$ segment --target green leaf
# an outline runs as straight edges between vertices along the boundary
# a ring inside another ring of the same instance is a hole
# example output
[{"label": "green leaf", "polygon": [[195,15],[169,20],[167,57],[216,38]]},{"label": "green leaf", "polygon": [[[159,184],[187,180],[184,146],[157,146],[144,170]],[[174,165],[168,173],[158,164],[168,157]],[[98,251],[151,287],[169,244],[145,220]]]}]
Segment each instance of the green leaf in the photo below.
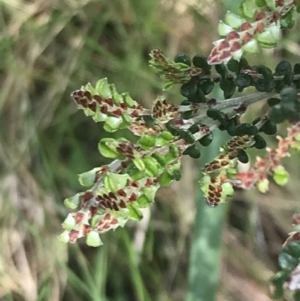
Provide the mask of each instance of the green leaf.
[{"label": "green leaf", "polygon": [[129,209],[129,217],[130,219],[138,221],[142,219],[143,217],[143,215],[140,209],[134,204],[131,204],[127,206],[127,209]]},{"label": "green leaf", "polygon": [[234,30],[231,26],[228,25],[221,21],[220,20],[218,27],[218,32],[220,36],[226,36],[231,32]]},{"label": "green leaf", "polygon": [[240,68],[241,70],[240,65],[240,63],[236,60],[232,58],[228,61],[227,66],[228,70],[232,71],[230,72],[235,72],[235,73],[239,72]]},{"label": "green leaf", "polygon": [[266,1],[264,0],[255,0],[255,4],[259,7],[263,7],[266,6]]},{"label": "green leaf", "polygon": [[257,40],[260,45],[264,48],[273,48],[275,47],[277,42],[278,42],[278,38],[277,40],[272,33],[273,32],[268,31],[264,31],[264,32],[257,34]]},{"label": "green leaf", "polygon": [[97,107],[96,111],[97,112],[93,113],[92,117],[95,122],[101,122],[106,121],[107,117],[108,117],[107,114],[105,114],[101,113],[98,106]]},{"label": "green leaf", "polygon": [[288,173],[283,166],[277,166],[273,171],[274,173],[273,178],[276,183],[281,186],[283,186],[287,183],[289,179],[289,175]]},{"label": "green leaf", "polygon": [[286,117],[283,113],[282,115],[283,111],[282,106],[279,104],[272,107],[269,113],[269,116],[270,120],[277,124],[278,123],[282,123],[286,118]]},{"label": "green leaf", "polygon": [[185,140],[189,143],[191,144],[195,142],[195,139],[193,135],[190,131],[186,130],[179,130],[179,134],[180,138],[181,138]]},{"label": "green leaf", "polygon": [[163,88],[163,91],[170,89],[175,83],[176,82],[169,80],[171,81],[168,81],[164,82],[163,86],[162,90]]},{"label": "green leaf", "polygon": [[153,203],[152,201],[147,198],[143,193],[137,200],[137,202],[141,208],[145,208],[150,206],[149,205]]},{"label": "green leaf", "polygon": [[265,140],[262,136],[258,135],[256,135],[252,138],[254,138],[255,144],[253,146],[258,149],[262,149],[266,148],[267,145]]},{"label": "green leaf", "polygon": [[283,89],[282,89],[280,93],[281,98],[283,103],[297,103],[298,101],[298,99],[297,90],[291,87],[287,87]]},{"label": "green leaf", "polygon": [[129,116],[127,112],[122,112],[122,115],[121,115],[123,122],[120,126],[120,128],[126,128],[132,123],[133,119],[131,116]]},{"label": "green leaf", "polygon": [[88,91],[93,95],[97,94],[97,90],[90,84],[92,83],[87,83],[89,84],[86,84],[83,88],[84,91]]},{"label": "green leaf", "polygon": [[179,155],[179,150],[178,146],[174,145],[175,144],[171,144],[169,148],[170,153],[174,159],[178,157]]},{"label": "green leaf", "polygon": [[237,29],[245,22],[245,19],[244,19],[237,15],[229,11],[228,11],[225,16],[225,20],[226,24],[227,24],[231,27]]},{"label": "green leaf", "polygon": [[121,95],[118,93],[114,84],[110,84],[110,86],[109,84],[112,96],[113,103],[117,105],[118,107],[120,103],[123,102],[123,98],[122,95]]},{"label": "green leaf", "polygon": [[119,129],[122,123],[123,123],[123,119],[119,117],[109,116],[106,120],[103,129],[104,127],[104,130],[111,133],[114,132]]},{"label": "green leaf", "polygon": [[281,16],[280,21],[280,25],[282,29],[289,29],[293,27],[295,23],[295,17],[294,10],[291,10],[288,14]]},{"label": "green leaf", "polygon": [[186,54],[180,53],[182,54],[177,54],[174,59],[174,62],[178,63],[182,63],[186,65],[191,66],[191,58]]},{"label": "green leaf", "polygon": [[277,98],[269,98],[267,101],[268,105],[271,107],[276,105],[280,103],[281,101],[281,99]]},{"label": "green leaf", "polygon": [[238,160],[242,163],[248,163],[249,159],[248,155],[244,149],[241,149],[238,154],[237,156]]},{"label": "green leaf", "polygon": [[69,243],[70,240],[69,231],[67,230],[65,231],[61,234],[58,236],[58,239],[63,243]]},{"label": "green leaf", "polygon": [[237,136],[252,135],[256,135],[258,132],[258,130],[256,126],[252,124],[248,123],[242,123],[238,125],[237,125],[235,129],[235,131]]},{"label": "green leaf", "polygon": [[240,11],[243,17],[251,19],[252,17],[253,19],[256,10],[256,6],[253,0],[246,0],[242,2],[240,6]]},{"label": "green leaf", "polygon": [[212,66],[208,64],[207,59],[207,58],[202,55],[198,54],[194,56],[192,61],[194,66],[202,69],[206,71],[210,71],[211,67]]},{"label": "green leaf", "polygon": [[281,298],[283,295],[284,290],[283,289],[283,284],[290,272],[287,270],[282,270],[274,275],[270,280],[273,285],[272,290],[272,297],[276,299],[279,298]]},{"label": "green leaf", "polygon": [[290,241],[284,248],[285,252],[296,258],[300,258],[300,242],[298,241]]},{"label": "green leaf", "polygon": [[265,0],[266,3],[268,7],[272,9],[272,10],[276,10],[276,1],[274,0]]},{"label": "green leaf", "polygon": [[93,247],[97,247],[103,244],[100,238],[99,233],[95,231],[91,231],[87,236],[86,241],[87,245]]},{"label": "green leaf", "polygon": [[68,198],[67,197],[64,201],[64,205],[68,208],[72,209],[76,209],[79,205],[81,200],[80,199],[80,198],[82,194],[80,193],[77,194],[72,197]]},{"label": "green leaf", "polygon": [[173,179],[172,175],[170,175],[167,171],[163,173],[162,174],[159,178],[159,182],[162,187],[166,187],[170,185],[172,183]]},{"label": "green leaf", "polygon": [[156,138],[154,136],[148,135],[144,135],[138,140],[138,144],[144,148],[144,149],[148,149],[153,147],[155,144]]},{"label": "green leaf", "polygon": [[164,156],[160,154],[156,153],[151,156],[162,166],[165,166],[166,164],[165,156]]},{"label": "green leaf", "polygon": [[242,46],[242,50],[247,51],[245,52],[255,53],[259,51],[258,46],[257,40],[256,39],[252,39]]},{"label": "green leaf", "polygon": [[131,108],[136,106],[137,104],[137,102],[131,98],[128,92],[123,93],[121,94],[123,99],[123,101],[127,106]]},{"label": "green leaf", "polygon": [[215,69],[222,77],[222,79],[227,78],[228,74],[227,68],[226,68],[224,64],[217,64],[216,66],[215,64]]},{"label": "green leaf", "polygon": [[145,169],[145,165],[142,159],[133,159],[133,162],[137,168],[141,171],[144,171]]},{"label": "green leaf", "polygon": [[204,146],[207,146],[211,144],[213,140],[213,134],[212,132],[210,133],[207,135],[206,135],[199,140],[200,144]]},{"label": "green leaf", "polygon": [[196,81],[189,81],[181,86],[181,88],[180,93],[190,101],[194,103],[197,103],[206,102],[206,99],[203,92],[202,93],[201,86],[199,89],[198,84]]},{"label": "green leaf", "polygon": [[173,173],[174,180],[179,181],[181,179],[182,175],[182,173],[180,169],[175,169],[171,172]]},{"label": "green leaf", "polygon": [[98,144],[98,149],[99,151],[104,157],[109,158],[115,159],[117,158],[121,159],[122,157],[116,150],[115,143],[116,145],[116,140],[112,138],[103,138]]},{"label": "green leaf", "polygon": [[269,181],[266,177],[264,180],[258,182],[257,186],[258,190],[262,193],[266,193],[269,189]]},{"label": "green leaf", "polygon": [[224,92],[224,98],[227,99],[231,98],[231,97],[234,93],[236,89],[236,86],[233,80],[230,80],[226,78],[225,78],[219,83],[220,87]]},{"label": "green leaf", "polygon": [[108,83],[107,78],[102,78],[104,79],[100,79],[96,84],[95,88],[101,97],[106,98],[112,98],[112,94],[110,85]]},{"label": "green leaf", "polygon": [[261,132],[263,132],[268,135],[272,135],[276,134],[277,130],[277,128],[276,124],[272,121],[268,120],[260,129]]},{"label": "green leaf", "polygon": [[75,228],[76,223],[75,218],[74,219],[73,214],[69,213],[67,217],[62,224],[62,228],[66,230],[70,231]]},{"label": "green leaf", "polygon": [[111,192],[115,193],[120,189],[121,189],[125,188],[130,177],[128,174],[122,174],[108,173],[104,176],[103,183],[104,181],[104,186],[110,190]]},{"label": "green leaf", "polygon": [[278,261],[280,268],[285,270],[292,271],[299,263],[299,259],[292,256],[284,251],[284,248],[279,255],[278,257]]},{"label": "green leaf", "polygon": [[159,136],[165,140],[169,141],[174,139],[174,137],[170,132],[166,131],[162,131]]},{"label": "green leaf", "polygon": [[240,75],[239,73],[235,80],[235,84],[239,87],[244,88],[249,87],[251,85],[252,79],[250,75],[240,73]]},{"label": "green leaf", "polygon": [[153,177],[157,176],[159,169],[158,163],[154,158],[150,157],[145,157],[147,158],[143,158],[143,160],[145,168],[146,174],[151,177]]},{"label": "green leaf", "polygon": [[292,72],[292,66],[290,62],[286,60],[282,60],[284,61],[279,62],[276,67],[275,70],[275,71],[277,75],[284,75],[288,72]]},{"label": "green leaf", "polygon": [[96,177],[96,173],[101,169],[99,168],[95,168],[91,170],[84,173],[78,175],[78,177],[79,183],[83,186],[87,187],[91,187],[95,182]]},{"label": "green leaf", "polygon": [[227,183],[223,183],[222,186],[222,198],[224,197],[225,200],[228,197],[233,195],[234,193],[234,189],[232,185],[233,184]]},{"label": "green leaf", "polygon": [[199,149],[196,145],[193,145],[189,147],[183,152],[183,155],[189,155],[191,158],[196,159],[200,158],[201,154],[200,150]]},{"label": "green leaf", "polygon": [[214,87],[214,82],[208,79],[205,79],[198,82],[198,89],[200,89],[203,93],[205,95],[209,94],[213,89]]}]

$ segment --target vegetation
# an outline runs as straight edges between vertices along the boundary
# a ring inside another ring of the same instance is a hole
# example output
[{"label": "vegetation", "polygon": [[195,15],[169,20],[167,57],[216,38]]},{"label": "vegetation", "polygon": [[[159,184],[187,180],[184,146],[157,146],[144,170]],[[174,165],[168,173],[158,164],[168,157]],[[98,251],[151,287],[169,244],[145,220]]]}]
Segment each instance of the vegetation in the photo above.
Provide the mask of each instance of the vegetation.
[{"label": "vegetation", "polygon": [[[196,201],[197,211],[192,245],[188,241],[194,207],[192,203],[183,204],[180,192],[194,177],[181,178],[181,161],[186,154],[197,160],[203,152],[201,188],[207,203],[212,207],[224,202],[233,192],[233,186],[247,189],[257,186],[261,192],[267,192],[269,187],[268,175],[272,174],[275,184],[286,185],[289,169],[282,166],[282,159],[288,156],[290,149],[299,150],[299,105],[298,100],[300,65],[282,59],[273,71],[260,62],[249,63],[242,52],[257,52],[259,47],[272,48],[279,42],[280,29],[293,28],[297,1],[246,1],[241,2],[239,12],[226,14],[225,23],[220,23],[219,33],[226,37],[216,43],[209,56],[179,54],[171,61],[158,49],[150,51],[150,65],[161,77],[161,81],[155,79],[144,62],[146,50],[153,44],[166,48],[164,30],[173,21],[153,22],[157,8],[174,11],[180,17],[180,5],[154,2],[131,6],[129,1],[120,6],[103,2],[71,3],[56,3],[60,9],[40,3],[3,3],[3,45],[7,45],[2,77],[6,80],[3,91],[4,106],[3,157],[3,216],[6,217],[1,238],[6,248],[0,262],[3,278],[0,294],[8,300],[78,299],[84,300],[182,300],[188,291],[188,300],[215,300],[219,273],[222,232],[224,237],[226,205],[222,204],[216,209],[207,208],[200,194]],[[281,271],[272,278],[272,297],[282,297],[284,286],[295,292],[294,299],[299,299],[297,273],[299,259],[298,228],[286,241],[278,261]],[[234,251],[251,241],[253,250],[262,242],[267,242],[264,230],[251,227],[256,203],[241,211],[232,205],[228,212],[228,236],[237,231],[242,235]],[[79,175],[79,181],[87,190],[65,200],[65,205],[72,209],[79,207],[77,212],[69,214],[63,225],[65,230],[59,240],[73,243],[85,235],[89,246],[102,245],[98,234],[122,226],[129,220],[142,220],[136,224],[129,224],[129,229],[106,234],[108,241],[98,251],[82,246],[71,245],[68,249],[54,238],[59,220],[67,212],[56,199],[75,190],[73,172],[91,169]],[[100,140],[98,148],[102,156],[114,160],[110,163],[93,151],[99,137],[99,126],[79,117],[69,117],[74,106],[57,101],[82,81],[97,76],[97,66],[103,68],[103,74],[118,86],[118,91],[105,78],[73,92],[72,97],[79,107],[96,122],[105,122],[100,129],[109,133]],[[263,282],[262,289],[266,289],[269,272],[259,278],[255,273],[262,274],[263,267],[256,268],[254,254],[243,253],[252,261],[249,266],[237,262],[239,256],[227,258],[229,267],[248,270],[245,276]],[[219,296],[259,300],[260,292],[236,293],[226,286],[226,280],[221,277],[224,287]],[[292,123],[278,145],[261,152],[271,143],[265,135],[276,135],[284,120]],[[248,106],[268,99],[264,109],[253,114]],[[166,187],[181,179],[183,184],[161,194],[156,192],[160,186]],[[164,89],[172,89],[152,102],[162,82]],[[142,26],[143,38],[132,36],[135,26]],[[248,163],[250,157],[254,163],[250,169],[242,171],[239,163]],[[203,10],[194,6],[192,10],[195,23]],[[123,86],[137,88],[129,94],[118,92]],[[107,13],[99,20],[95,12],[96,7]],[[193,186],[190,182],[185,196],[193,197]],[[266,256],[266,248],[258,250],[257,257]],[[262,158],[254,159],[253,149],[257,149]],[[189,271],[186,270],[189,249],[191,249]],[[178,189],[178,202],[170,190]],[[172,88],[176,84],[181,84],[180,97],[176,88]],[[158,202],[154,209],[149,209],[155,198]],[[263,234],[263,240],[252,239],[258,234]],[[246,212],[246,219],[240,219],[241,212]],[[189,272],[189,287],[184,280]],[[144,101],[138,97],[147,91]],[[298,216],[294,215],[294,224],[298,225]],[[12,106],[14,95],[19,102]],[[245,90],[251,94],[238,95]],[[198,149],[197,140],[204,148]],[[255,18],[253,23],[246,21]]]}]

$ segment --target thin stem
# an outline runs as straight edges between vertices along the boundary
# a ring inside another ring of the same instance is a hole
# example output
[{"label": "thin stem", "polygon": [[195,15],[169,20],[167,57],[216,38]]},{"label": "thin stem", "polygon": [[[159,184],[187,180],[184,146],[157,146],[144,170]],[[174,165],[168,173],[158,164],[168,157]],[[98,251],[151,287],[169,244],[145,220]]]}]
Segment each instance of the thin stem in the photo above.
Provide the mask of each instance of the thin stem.
[{"label": "thin stem", "polygon": [[[243,104],[246,108],[249,105],[270,97],[277,95],[277,93],[275,92],[259,92],[247,96],[243,96],[225,100],[221,101],[218,101],[216,105],[210,107],[217,110],[221,110],[226,109],[232,107],[239,107]],[[193,125],[197,123],[201,123],[204,120],[208,118],[206,113],[203,113],[199,115],[184,121],[184,125],[180,128],[185,129],[187,129]]]},{"label": "thin stem", "polygon": [[[222,76],[219,74],[200,74],[198,75],[199,79],[210,79],[214,81],[217,81],[222,79]],[[250,75],[254,80],[260,79],[264,79],[263,75],[256,72],[250,69],[246,69],[241,72],[241,73]],[[284,79],[284,76],[280,75],[273,75],[273,79],[276,81],[279,81]],[[300,79],[300,74],[295,74],[293,78],[294,80],[296,79]],[[232,80],[235,80],[236,76],[232,76]]]}]

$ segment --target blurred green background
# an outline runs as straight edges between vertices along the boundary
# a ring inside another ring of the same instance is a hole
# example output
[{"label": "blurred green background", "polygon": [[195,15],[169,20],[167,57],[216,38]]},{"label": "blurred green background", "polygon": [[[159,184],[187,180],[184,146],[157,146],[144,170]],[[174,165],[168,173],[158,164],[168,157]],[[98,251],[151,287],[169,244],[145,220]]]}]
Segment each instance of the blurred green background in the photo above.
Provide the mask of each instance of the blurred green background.
[{"label": "blurred green background", "polygon": [[[83,241],[67,246],[58,241],[57,237],[61,232],[61,223],[69,212],[63,205],[63,199],[82,190],[77,181],[77,174],[89,170],[106,162],[97,152],[97,144],[100,138],[109,136],[102,129],[101,124],[97,124],[79,112],[70,97],[72,91],[89,82],[93,84],[100,78],[107,77],[122,92],[128,91],[133,98],[148,108],[161,90],[161,82],[148,66],[149,53],[152,48],[160,48],[171,58],[180,52],[208,55],[213,41],[217,39],[217,25],[227,9],[235,10],[239,1],[183,0],[50,0],[1,0],[0,5],[0,165],[0,300],[138,301],[185,301],[189,290],[189,301],[269,301],[268,280],[277,266],[276,257],[291,227],[291,215],[299,210],[299,155],[285,162],[292,175],[289,183],[284,189],[273,185],[270,193],[263,195],[256,192],[237,192],[233,200],[217,209],[208,209],[201,198],[197,183],[200,166],[209,157],[206,153],[199,163],[185,158],[183,162],[184,179],[168,188],[161,189],[151,210],[145,211],[143,222],[130,223],[123,229],[102,235],[104,246],[96,249],[87,247]],[[251,56],[249,60],[263,62],[272,67],[283,57],[295,62],[299,57],[298,21],[294,30],[284,33],[278,49]],[[183,100],[176,87],[167,93],[175,103]],[[247,114],[249,118],[261,110],[262,105],[258,104]],[[207,153],[218,152],[218,140]],[[276,138],[270,137],[270,144],[275,146]],[[194,223],[196,208],[198,220]]]}]

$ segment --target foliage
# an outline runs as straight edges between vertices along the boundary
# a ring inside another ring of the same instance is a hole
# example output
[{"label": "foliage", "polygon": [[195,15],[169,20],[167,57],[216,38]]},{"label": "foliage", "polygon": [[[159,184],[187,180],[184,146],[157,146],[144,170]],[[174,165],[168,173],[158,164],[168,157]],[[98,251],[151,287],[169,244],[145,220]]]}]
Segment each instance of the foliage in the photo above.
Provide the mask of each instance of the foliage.
[{"label": "foliage", "polygon": [[[288,179],[288,174],[279,160],[289,155],[290,149],[299,150],[300,118],[300,108],[298,98],[300,86],[300,63],[292,65],[286,60],[280,62],[273,72],[265,65],[251,66],[243,55],[243,52],[257,52],[259,45],[266,48],[275,47],[279,37],[279,28],[292,28],[296,9],[299,13],[299,3],[295,1],[246,1],[241,3],[239,16],[228,12],[224,22],[219,25],[219,34],[227,37],[216,42],[208,58],[199,54],[191,58],[184,54],[179,54],[172,60],[167,59],[162,52],[156,49],[150,53],[150,66],[161,76],[165,90],[176,84],[181,84],[180,94],[186,98],[179,106],[161,96],[157,97],[150,110],[145,108],[125,93],[119,94],[114,85],[108,83],[106,79],[99,80],[94,87],[89,84],[72,93],[72,97],[79,107],[96,122],[104,122],[104,129],[108,132],[113,132],[123,129],[129,129],[137,138],[136,144],[124,138],[103,138],[99,143],[98,148],[101,155],[114,160],[108,165],[97,167],[78,176],[80,184],[89,188],[85,191],[65,200],[65,205],[72,209],[79,208],[77,212],[69,214],[63,225],[65,231],[60,237],[61,241],[74,243],[79,238],[86,236],[88,246],[98,246],[102,244],[99,234],[124,225],[129,220],[140,220],[142,216],[142,209],[150,206],[153,202],[157,189],[181,178],[180,163],[182,156],[187,155],[195,159],[201,156],[198,145],[207,146],[213,141],[213,131],[218,128],[232,136],[231,140],[222,147],[218,156],[203,168],[203,177],[200,184],[208,205],[215,207],[233,193],[233,186],[249,189],[256,185],[262,193],[268,190],[268,175],[272,175],[275,182],[279,185],[285,185]],[[278,148],[268,149],[265,159],[258,158],[253,167],[245,172],[239,171],[239,162],[248,163],[248,152],[250,148],[265,149],[268,145],[261,134],[273,135],[277,133],[277,124],[287,121],[291,124],[286,138],[279,138]],[[279,278],[274,278],[273,282],[276,286],[276,290],[280,290],[289,273],[297,267],[299,254],[291,251],[287,245],[279,257],[279,265],[284,271]],[[241,117],[246,111],[249,105],[265,99],[269,106],[268,113],[257,117],[250,123],[241,123]],[[209,96],[217,83],[221,89],[225,100],[218,100]],[[240,92],[252,86],[257,92],[244,96],[232,98],[235,92]],[[298,290],[297,286],[289,285],[289,289]],[[212,65],[215,65],[215,73],[212,73]]]}]

